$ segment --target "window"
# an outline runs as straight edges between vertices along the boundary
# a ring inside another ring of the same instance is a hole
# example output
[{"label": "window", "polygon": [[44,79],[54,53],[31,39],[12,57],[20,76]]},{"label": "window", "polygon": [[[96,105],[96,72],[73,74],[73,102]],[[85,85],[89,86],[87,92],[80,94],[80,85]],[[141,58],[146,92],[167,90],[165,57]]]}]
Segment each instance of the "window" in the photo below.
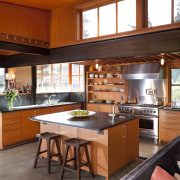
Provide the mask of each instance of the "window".
[{"label": "window", "polygon": [[99,35],[102,36],[102,35],[115,34],[116,32],[116,4],[114,3],[112,4],[108,4],[110,5],[103,6],[99,8]]},{"label": "window", "polygon": [[97,8],[94,9],[86,11],[83,12],[83,39],[94,37],[98,36],[97,35]]},{"label": "window", "polygon": [[171,22],[171,0],[148,0],[148,27],[157,26],[166,24],[170,24]]},{"label": "window", "polygon": [[137,29],[136,28],[136,0],[123,0],[118,2],[117,2],[95,8],[85,11],[82,12],[82,18],[83,36],[82,34],[83,39],[94,37],[102,36],[104,35],[115,34],[119,32],[123,32],[133,30]]},{"label": "window", "polygon": [[[60,64],[52,64],[42,65],[38,65],[36,69],[37,75],[36,74],[37,80],[37,93],[56,92],[61,92],[80,91],[84,91],[84,71],[82,71],[82,67],[84,70],[84,66],[82,65],[77,64],[79,70],[78,72],[77,68],[74,68],[76,64],[73,64],[64,63]],[[71,70],[71,65],[72,67],[73,72],[69,71]],[[71,85],[70,81],[71,82],[72,82],[72,87]],[[71,79],[72,76],[72,80]]]},{"label": "window", "polygon": [[72,64],[72,91],[74,91],[78,90],[83,91],[84,87],[84,66],[82,65],[76,64]]},{"label": "window", "polygon": [[136,0],[124,0],[126,1],[122,1],[118,2],[118,32],[123,32],[133,30],[137,29],[136,28]]},{"label": "window", "polygon": [[5,89],[5,69],[4,68],[0,68],[0,93],[3,93]]},{"label": "window", "polygon": [[180,0],[174,0],[174,21],[175,23],[180,22]]},{"label": "window", "polygon": [[171,69],[171,101],[180,101],[180,69]]}]

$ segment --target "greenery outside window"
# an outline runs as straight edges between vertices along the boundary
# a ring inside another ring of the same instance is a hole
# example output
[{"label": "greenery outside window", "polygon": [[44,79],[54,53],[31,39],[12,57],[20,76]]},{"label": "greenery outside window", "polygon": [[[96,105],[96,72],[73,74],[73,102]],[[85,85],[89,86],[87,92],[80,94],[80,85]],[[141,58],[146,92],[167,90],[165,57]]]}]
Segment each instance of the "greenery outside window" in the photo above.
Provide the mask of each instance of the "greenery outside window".
[{"label": "greenery outside window", "polygon": [[180,101],[180,69],[171,69],[171,101]]},{"label": "greenery outside window", "polygon": [[[79,92],[80,91],[84,91],[84,70],[83,73],[81,71],[84,66],[79,66],[77,63],[78,68],[79,68],[77,73],[75,68],[74,70],[74,66],[73,64],[63,63],[61,64],[55,64],[39,65],[37,66],[36,71],[37,83],[37,87],[36,92],[39,93],[43,93],[62,92],[68,92],[75,91]],[[74,72],[77,74],[72,75]],[[75,76],[76,78],[73,77]],[[73,73],[72,72],[73,69]]]}]

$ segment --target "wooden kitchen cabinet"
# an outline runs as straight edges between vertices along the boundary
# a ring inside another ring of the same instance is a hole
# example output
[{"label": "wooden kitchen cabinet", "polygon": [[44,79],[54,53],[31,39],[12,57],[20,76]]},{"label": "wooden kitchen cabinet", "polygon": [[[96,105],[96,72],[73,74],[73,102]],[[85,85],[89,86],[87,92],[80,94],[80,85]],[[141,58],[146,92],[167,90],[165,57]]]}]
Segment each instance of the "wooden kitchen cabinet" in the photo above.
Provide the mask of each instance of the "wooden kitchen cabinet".
[{"label": "wooden kitchen cabinet", "polygon": [[75,107],[81,107],[81,103],[77,103],[79,104],[72,104],[77,106],[68,105],[64,105],[52,107],[41,108],[26,110],[7,112],[0,113],[0,149],[2,149],[5,147],[19,143],[21,143],[36,138],[36,134],[40,133],[40,123],[35,121],[30,120],[27,118],[34,116],[42,115],[47,114],[59,112],[71,110]]},{"label": "wooden kitchen cabinet", "polygon": [[38,109],[32,109],[34,110],[29,110],[21,111],[22,113],[22,139],[23,141],[32,139],[36,137],[36,133],[37,135],[40,131],[40,123],[35,121],[30,120],[27,118],[38,115]]},{"label": "wooden kitchen cabinet", "polygon": [[160,110],[159,113],[159,142],[163,141],[164,142],[169,142],[180,134],[180,120],[179,122],[180,112],[178,111],[164,110]]},{"label": "wooden kitchen cabinet", "polygon": [[[0,140],[1,141],[0,146],[1,149],[4,146],[13,145],[11,144],[19,143],[21,141],[22,133],[22,124],[21,113],[19,112],[7,112],[2,114],[2,126],[1,133],[2,131],[2,136]],[[2,144],[3,141],[3,146]]]}]

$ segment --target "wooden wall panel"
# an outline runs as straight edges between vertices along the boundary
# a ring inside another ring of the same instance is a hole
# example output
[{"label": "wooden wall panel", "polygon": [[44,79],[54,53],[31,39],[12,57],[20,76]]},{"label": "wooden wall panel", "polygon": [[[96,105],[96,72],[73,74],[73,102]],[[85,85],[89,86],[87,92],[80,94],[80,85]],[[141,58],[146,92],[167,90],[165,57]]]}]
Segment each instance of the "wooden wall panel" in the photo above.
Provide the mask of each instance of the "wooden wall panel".
[{"label": "wooden wall panel", "polygon": [[44,41],[49,41],[49,27],[50,15],[50,11],[48,11],[32,8],[5,3],[0,2],[0,32],[2,32],[20,36],[25,37],[32,38]]},{"label": "wooden wall panel", "polygon": [[50,41],[51,47],[58,47],[62,45],[63,44],[70,43],[74,42],[77,38],[76,37],[77,32],[76,19],[76,11],[73,6],[65,6],[65,7],[55,10],[52,11],[51,27],[50,32]]}]

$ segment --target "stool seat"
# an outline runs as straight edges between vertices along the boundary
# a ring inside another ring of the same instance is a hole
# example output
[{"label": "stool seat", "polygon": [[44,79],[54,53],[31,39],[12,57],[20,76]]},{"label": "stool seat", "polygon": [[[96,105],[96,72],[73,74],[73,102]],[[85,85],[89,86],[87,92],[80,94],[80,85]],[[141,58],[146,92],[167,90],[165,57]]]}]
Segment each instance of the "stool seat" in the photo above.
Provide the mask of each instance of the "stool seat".
[{"label": "stool seat", "polygon": [[[63,163],[61,170],[60,180],[61,179],[63,179],[64,173],[64,169],[69,170],[77,173],[77,180],[80,180],[80,167],[85,166],[89,167],[89,170],[92,177],[94,177],[94,174],[92,166],[90,162],[90,160],[87,145],[91,142],[89,141],[76,138],[72,138],[64,141],[63,140],[63,144],[66,144],[66,149],[64,158]],[[80,147],[84,147],[86,157],[87,161],[88,162],[81,162],[80,155]],[[68,151],[69,153],[69,147],[72,146],[74,150],[74,157],[70,159],[67,159]],[[69,161],[74,161],[74,169],[67,166],[66,167],[66,163],[71,162]]]},{"label": "stool seat", "polygon": [[[38,147],[36,155],[34,164],[34,168],[36,168],[37,163],[39,155],[43,153],[47,152],[47,156],[48,164],[47,163],[48,169],[48,173],[50,173],[50,159],[55,156],[58,157],[59,157],[60,162],[62,163],[62,158],[59,144],[58,139],[59,137],[60,139],[60,135],[58,134],[46,132],[38,134],[35,136],[39,138],[39,140]],[[51,153],[50,148],[50,146],[51,140],[54,140],[56,145],[57,151],[56,155],[55,153]],[[45,139],[47,144],[47,149],[43,151],[40,151],[41,146],[42,142],[42,139]]]},{"label": "stool seat", "polygon": [[73,146],[81,146],[87,144],[89,144],[91,142],[89,141],[76,138],[72,138],[67,140],[66,139],[63,143],[63,144],[67,144]]},{"label": "stool seat", "polygon": [[57,138],[61,136],[58,134],[46,132],[42,133],[36,135],[37,138],[48,139],[56,138],[57,136]]}]

